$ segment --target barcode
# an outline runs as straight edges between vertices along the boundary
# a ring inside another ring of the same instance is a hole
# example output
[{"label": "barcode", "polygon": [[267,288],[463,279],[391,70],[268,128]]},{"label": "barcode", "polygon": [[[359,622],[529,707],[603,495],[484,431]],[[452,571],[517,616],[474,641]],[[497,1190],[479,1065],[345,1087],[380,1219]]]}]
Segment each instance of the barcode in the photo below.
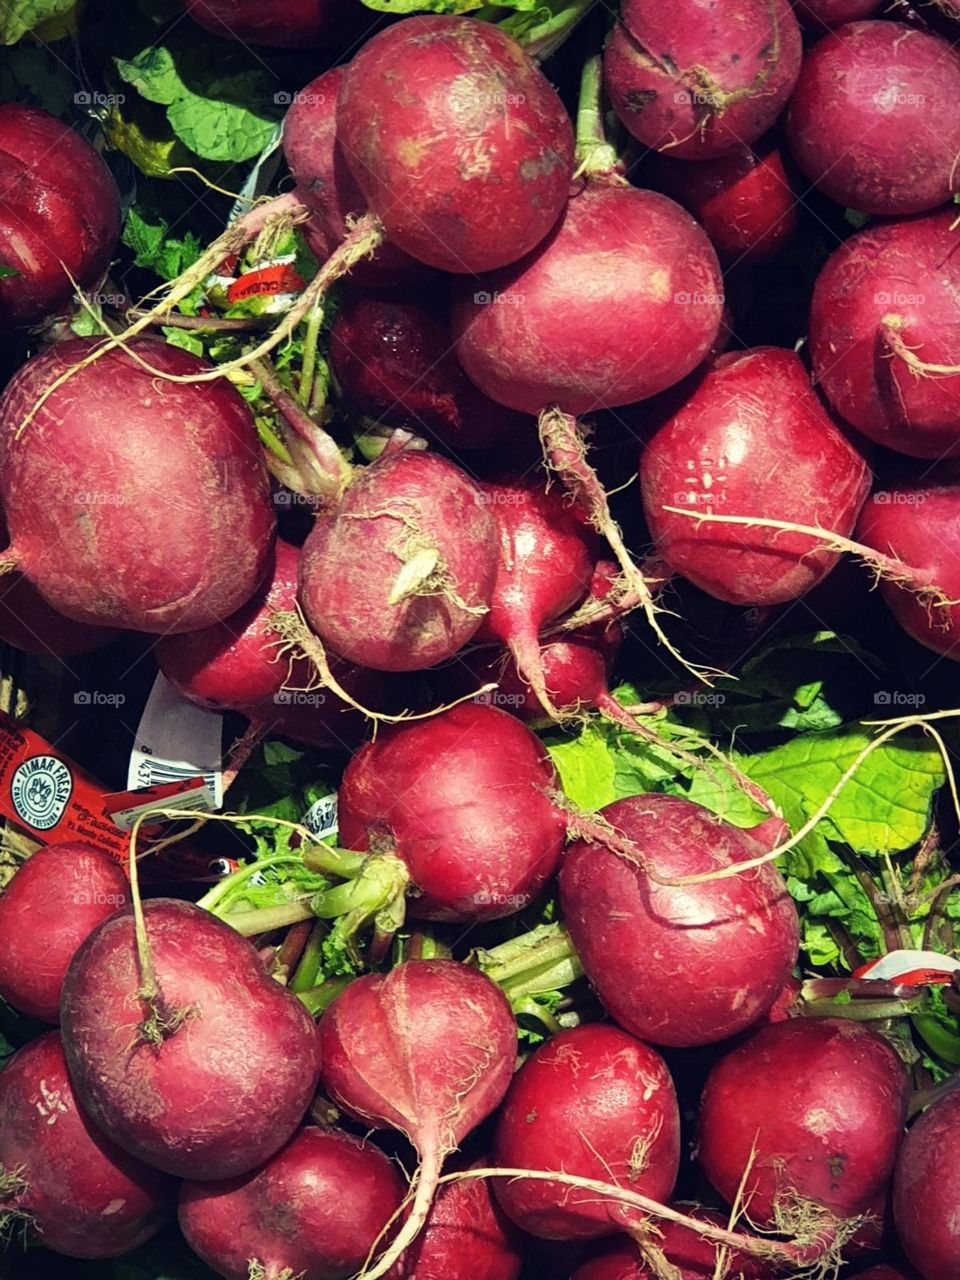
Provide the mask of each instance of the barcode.
[{"label": "barcode", "polygon": [[170,762],[151,759],[140,761],[137,770],[137,781],[140,786],[152,786],[201,778],[212,793],[216,791],[216,775],[211,772],[198,772],[195,767],[174,764]]}]

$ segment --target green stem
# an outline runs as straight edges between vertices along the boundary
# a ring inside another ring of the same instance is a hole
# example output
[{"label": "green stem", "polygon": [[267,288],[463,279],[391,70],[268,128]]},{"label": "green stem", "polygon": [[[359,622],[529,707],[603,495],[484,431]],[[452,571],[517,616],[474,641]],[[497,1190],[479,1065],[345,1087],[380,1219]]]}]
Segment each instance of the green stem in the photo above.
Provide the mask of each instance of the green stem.
[{"label": "green stem", "polygon": [[312,900],[308,898],[275,906],[225,915],[220,918],[245,937],[254,936],[310,919],[314,914],[311,904]]},{"label": "green stem", "polygon": [[490,949],[475,951],[470,958],[475,965],[502,988],[510,1000],[515,1003],[528,997],[560,989],[570,985],[584,974],[569,934],[563,925],[555,923],[539,926],[528,932]]},{"label": "green stem", "polygon": [[582,70],[576,122],[576,147],[575,160],[577,176],[607,177],[621,174],[622,167],[616,151],[607,140],[602,103],[603,90],[601,57],[598,53],[587,59]]},{"label": "green stem", "polygon": [[922,1008],[922,998],[907,1000],[879,1000],[875,999],[842,1001],[826,999],[819,999],[813,1002],[802,1002],[801,1011],[803,1017],[835,1017],[855,1021],[881,1020],[918,1014]]},{"label": "green stem", "polygon": [[307,320],[303,351],[302,369],[298,392],[299,403],[306,409],[310,407],[315,375],[319,337],[324,314],[323,300],[319,300],[310,313]]},{"label": "green stem", "polygon": [[298,997],[314,1017],[324,1012],[331,1003],[352,980],[350,977],[337,977],[328,979],[324,982],[307,990],[296,992]]},{"label": "green stem", "polygon": [[216,884],[198,900],[197,905],[205,910],[212,911],[226,897],[245,884],[255,874],[269,868],[284,865],[301,865],[303,860],[297,852],[269,857],[244,865]]},{"label": "green stem", "polygon": [[288,984],[290,990],[298,994],[315,986],[320,979],[322,956],[322,942],[327,927],[317,922],[313,928],[300,960]]},{"label": "green stem", "polygon": [[310,870],[323,874],[333,875],[343,879],[350,879],[360,874],[371,855],[337,848],[318,841],[303,848],[302,857],[303,864]]}]

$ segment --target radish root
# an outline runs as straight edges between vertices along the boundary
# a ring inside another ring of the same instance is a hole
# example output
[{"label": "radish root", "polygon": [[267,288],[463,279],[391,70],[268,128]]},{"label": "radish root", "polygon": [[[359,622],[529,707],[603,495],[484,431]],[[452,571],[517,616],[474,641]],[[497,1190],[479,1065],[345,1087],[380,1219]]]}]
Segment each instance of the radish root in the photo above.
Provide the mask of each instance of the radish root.
[{"label": "radish root", "polygon": [[368,1260],[356,1280],[376,1280],[387,1273],[419,1234],[426,1222],[439,1184],[443,1157],[443,1153],[427,1154],[415,1175],[411,1189],[413,1196],[410,1212],[398,1234],[372,1266]]},{"label": "radish root", "polygon": [[918,348],[911,348],[902,337],[903,322],[901,317],[895,314],[890,314],[881,319],[881,328],[884,341],[890,349],[889,360],[895,356],[902,360],[917,378],[928,377],[947,377],[960,374],[960,366],[926,362],[919,358],[915,353]]},{"label": "radish root", "polygon": [[[888,581],[913,592],[928,611],[953,607],[960,602],[949,598],[942,588],[931,582],[924,582],[922,572],[892,557],[838,534],[818,527],[764,517],[725,515],[665,505],[662,510],[695,521],[698,527],[702,523],[711,523],[771,529],[780,532],[797,534],[811,538],[827,551],[853,554],[875,574],[875,582]],[[944,621],[944,628],[949,627],[949,621]]]},{"label": "radish root", "polygon": [[648,1197],[615,1184],[557,1171],[489,1167],[465,1170],[439,1177],[439,1185],[464,1179],[499,1177],[551,1182],[586,1191],[622,1206],[624,1219],[628,1222],[626,1210],[640,1211],[644,1216],[669,1221],[693,1231],[703,1238],[776,1263],[813,1269],[811,1273],[825,1277],[838,1274],[842,1247],[863,1226],[863,1218],[840,1219],[825,1209],[810,1202],[803,1202],[802,1212],[795,1206],[788,1206],[777,1213],[777,1231],[794,1226],[799,1227],[793,1240],[779,1241],[750,1236],[694,1218]]},{"label": "radish root", "polygon": [[662,610],[655,602],[650,586],[625,545],[622,534],[610,511],[607,495],[594,471],[587,461],[583,432],[576,419],[557,408],[548,408],[540,414],[538,425],[547,470],[557,473],[572,496],[583,505],[593,526],[608,542],[621,569],[629,592],[635,595],[655,635],[677,661],[700,681],[709,685],[713,678],[724,673],[694,665],[685,659],[664,633],[657,616]]}]

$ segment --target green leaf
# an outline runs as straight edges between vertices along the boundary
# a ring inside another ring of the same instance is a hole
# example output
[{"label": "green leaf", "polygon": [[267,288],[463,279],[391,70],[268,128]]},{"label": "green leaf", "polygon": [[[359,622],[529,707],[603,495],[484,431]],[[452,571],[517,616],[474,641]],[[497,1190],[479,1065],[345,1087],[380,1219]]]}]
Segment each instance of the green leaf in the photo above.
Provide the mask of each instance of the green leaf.
[{"label": "green leaf", "polygon": [[618,796],[615,780],[616,772],[616,758],[610,747],[609,736],[599,721],[590,721],[577,738],[564,738],[547,743],[549,752],[559,775],[564,793],[580,810],[593,811],[613,802]]},{"label": "green leaf", "polygon": [[[783,862],[788,872],[807,879],[817,871],[840,871],[843,865],[829,846],[833,840],[866,854],[895,853],[908,849],[922,838],[928,826],[934,793],[944,782],[943,762],[934,744],[924,734],[910,732],[887,741],[868,756],[837,797],[828,814]],[[875,735],[860,723],[825,732],[807,734],[742,762],[745,772],[763,787],[780,808],[793,832],[809,820]]]},{"label": "green leaf", "polygon": [[143,213],[134,205],[128,212],[122,235],[123,243],[133,250],[135,266],[152,270],[165,281],[174,279],[199,258],[201,250],[200,240],[190,231],[181,239],[170,235],[168,223],[161,218]]},{"label": "green leaf", "polygon": [[6,265],[0,264],[0,279],[18,278],[21,273],[15,268]]},{"label": "green leaf", "polygon": [[0,100],[20,102],[38,106],[56,116],[64,116],[72,108],[77,90],[77,81],[61,58],[44,45],[24,44],[7,52],[0,63]]},{"label": "green leaf", "polygon": [[259,154],[272,136],[277,120],[277,111],[269,112],[262,103],[272,84],[267,74],[255,72],[211,82],[204,95],[191,93],[176,99],[167,109],[168,118],[177,137],[200,157],[208,160],[236,162],[249,159]]},{"label": "green leaf", "polygon": [[168,344],[180,348],[200,357],[204,357],[205,349],[202,339],[194,332],[180,328],[165,326],[161,329]]},{"label": "green leaf", "polygon": [[153,45],[141,51],[131,59],[115,58],[114,63],[121,78],[133,87],[148,101],[167,106],[171,105],[179,97],[188,95],[190,91],[182,80],[171,50],[161,45]]},{"label": "green leaf", "polygon": [[28,34],[35,33],[47,40],[57,39],[69,34],[74,27],[77,0],[5,0],[0,7],[0,45],[13,45]]}]

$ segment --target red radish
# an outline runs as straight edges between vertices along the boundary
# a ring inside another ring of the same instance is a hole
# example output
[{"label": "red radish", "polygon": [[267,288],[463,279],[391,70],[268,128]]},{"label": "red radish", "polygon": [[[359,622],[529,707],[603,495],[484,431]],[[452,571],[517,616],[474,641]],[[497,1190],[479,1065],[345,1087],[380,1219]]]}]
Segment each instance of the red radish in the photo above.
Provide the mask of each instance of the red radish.
[{"label": "red radish", "polygon": [[725,0],[705,8],[694,0],[683,0],[666,8],[655,0],[624,0],[619,23],[611,31],[604,58],[604,81],[615,111],[629,132],[646,146],[686,160],[715,157],[757,140],[771,127],[794,89],[801,61],[801,34],[788,0]]},{"label": "red radish", "polygon": [[[313,80],[297,93],[285,116],[283,126],[283,149],[285,158],[298,185],[297,194],[314,215],[304,227],[310,247],[321,261],[325,260],[345,237],[349,218],[355,218],[367,211],[366,201],[351,172],[337,138],[336,119],[337,100],[345,68],[337,66]],[[420,278],[427,269],[389,242],[380,246],[371,258],[358,262],[350,277],[355,283],[372,287]]]},{"label": "red radish", "polygon": [[810,343],[815,376],[834,409],[856,428],[881,445],[916,457],[937,458],[960,451],[960,257],[954,211],[864,228],[832,254],[817,279],[810,312]]},{"label": "red radish", "polygon": [[373,213],[380,217],[391,240],[418,260],[446,271],[469,274],[497,269],[517,260],[544,239],[564,208],[573,167],[573,133],[568,116],[552,87],[514,39],[495,26],[467,17],[432,14],[404,19],[368,40],[343,73],[337,107],[337,131],[347,162]]},{"label": "red radish", "polygon": [[[199,631],[161,638],[155,650],[161,671],[191,700],[209,708],[237,711],[270,730],[318,746],[357,739],[364,720],[331,692],[311,689],[315,672],[306,658],[280,654],[280,638],[271,626],[275,613],[295,609],[300,551],[289,543],[277,541],[271,573],[251,600],[232,616]],[[333,668],[337,678],[362,705],[373,705],[382,693],[382,677],[335,659]]]},{"label": "red radish", "polygon": [[374,1128],[393,1128],[406,1135],[421,1159],[411,1211],[391,1246],[365,1274],[371,1280],[383,1275],[418,1235],[430,1211],[444,1159],[499,1105],[510,1083],[516,1051],[516,1026],[510,1005],[500,989],[481,973],[453,960],[415,960],[402,963],[385,975],[370,974],[354,979],[332,1003],[321,1019],[319,1034],[324,1092],[349,1114]]},{"label": "red radish", "polygon": [[295,1275],[303,1280],[343,1280],[359,1271],[380,1234],[401,1203],[406,1188],[394,1164],[372,1144],[335,1129],[309,1126],[298,1131],[267,1163],[242,1177],[216,1182],[184,1182],[180,1191],[179,1224],[190,1246],[217,1274],[229,1280],[245,1280],[255,1274],[274,1280]]},{"label": "red radish", "polygon": [[0,265],[17,273],[0,281],[0,328],[4,331],[43,320],[47,316],[76,307],[76,290],[96,287],[105,272],[118,243],[120,230],[120,199],[110,171],[90,144],[79,134],[45,111],[7,101],[0,106]]},{"label": "red radish", "polygon": [[549,712],[553,708],[544,681],[539,639],[540,629],[575,606],[589,591],[597,558],[598,540],[582,510],[559,489],[546,489],[540,472],[532,479],[509,479],[482,486],[482,499],[493,513],[499,532],[499,564],[489,609],[474,638],[480,643],[498,643],[507,647],[524,678],[529,681],[540,702]]},{"label": "red radish", "polygon": [[359,16],[350,0],[272,0],[268,6],[260,0],[185,0],[186,11],[197,23],[215,35],[239,42],[270,47],[299,49],[340,43],[358,33]]},{"label": "red radish", "polygon": [[333,513],[319,517],[302,551],[299,574],[300,601],[307,618],[325,646],[349,660],[377,671],[417,671],[448,659],[474,636],[488,607],[496,575],[497,545],[495,524],[477,486],[460,469],[437,455],[406,450],[386,453],[357,477]]},{"label": "red radish", "polygon": [[960,186],[956,157],[960,149],[960,56],[945,41],[901,23],[870,21],[852,23],[830,31],[807,52],[786,118],[787,135],[792,154],[803,173],[828,197],[859,212],[877,214],[906,214],[922,212],[946,203]]},{"label": "red radish", "polygon": [[[91,340],[66,340],[25,364],[0,399],[0,492],[12,543],[4,559],[25,574],[50,605],[76,621],[158,633],[193,630],[229,615],[249,599],[265,573],[275,522],[252,413],[240,396],[225,380],[182,386],[151,375],[122,350],[112,350],[51,393],[28,421],[40,395],[96,346]],[[169,375],[193,375],[207,368],[196,356],[162,342],[140,341],[134,348],[139,357]]]},{"label": "red radish", "polygon": [[123,1254],[150,1238],[173,1216],[175,1185],[171,1178],[133,1159],[96,1130],[80,1107],[67,1072],[60,1036],[52,1031],[26,1045],[11,1058],[0,1075],[0,1225],[8,1227],[24,1224],[32,1241],[61,1254],[77,1258],[108,1258]]},{"label": "red radish", "polygon": [[960,1151],[960,1094],[950,1093],[937,1100],[911,1127],[903,1143],[897,1162],[894,1187],[894,1213],[897,1235],[905,1253],[924,1280],[954,1280],[960,1268],[960,1215],[957,1210],[960,1193],[957,1156]]},{"label": "red radish", "polygon": [[607,1011],[624,1029],[656,1044],[684,1047],[711,1044],[740,1032],[761,1018],[779,995],[798,957],[797,913],[778,870],[770,863],[746,875],[674,887],[665,881],[716,870],[762,854],[785,829],[776,819],[750,831],[730,826],[700,806],[681,798],[652,794],[617,801],[598,812],[618,836],[636,847],[636,861],[599,843],[577,842],[569,847],[562,862],[559,884],[564,918],[587,975]]},{"label": "red radish", "polygon": [[804,27],[815,32],[820,32],[824,28],[835,27],[873,17],[884,5],[884,0],[793,0],[795,14]]},{"label": "red radish", "polygon": [[268,974],[255,947],[220,920],[188,902],[158,898],[142,904],[153,975],[138,952],[132,911],[120,910],[96,929],[76,953],[63,986],[61,1022],[71,1079],[79,1099],[98,1127],[122,1148],[160,1169],[196,1180],[227,1178],[246,1172],[277,1152],[298,1126],[314,1093],[319,1069],[317,1031],[303,1004]]},{"label": "red radish", "polygon": [[0,936],[5,940],[0,956],[0,996],[27,1016],[54,1024],[59,1022],[61,989],[73,955],[95,927],[129,901],[129,883],[120,865],[106,852],[81,842],[64,842],[40,848],[21,865],[0,896]]},{"label": "red radish", "polygon": [[905,1123],[910,1087],[905,1067],[894,1049],[883,1037],[859,1023],[839,1019],[803,1018],[766,1026],[719,1061],[709,1075],[701,1100],[698,1145],[700,1164],[712,1184],[728,1203],[733,1203],[740,1187],[752,1221],[764,1227],[773,1224],[778,1214],[801,1202],[813,1202],[844,1218],[871,1211],[889,1186]]},{"label": "red radish", "polygon": [[935,585],[951,601],[960,600],[960,485],[946,483],[934,472],[927,481],[916,484],[904,484],[874,493],[862,512],[856,535],[862,543],[903,563],[903,582],[889,579],[881,580],[879,592],[901,626],[922,645],[956,661],[960,661],[960,604],[931,604],[916,587],[927,583]]},{"label": "red radish", "polygon": [[659,554],[669,567],[715,597],[734,603],[755,606],[778,604],[797,598],[821,581],[837,562],[840,553],[811,543],[811,537],[758,526],[702,523],[664,509],[670,507],[724,516],[770,517],[823,528],[844,536],[850,535],[869,489],[869,471],[862,457],[832,422],[812,390],[800,357],[790,351],[766,347],[719,356],[678,411],[650,439],[641,458],[640,476],[645,515]]},{"label": "red radish", "polygon": [[454,355],[448,323],[426,305],[409,298],[355,297],[347,298],[339,308],[330,335],[330,359],[332,371],[348,404],[383,423],[409,428],[452,449],[490,448],[513,434],[530,433],[532,425],[521,416],[489,400],[470,381]]},{"label": "red radish", "polygon": [[[537,1049],[515,1077],[499,1117],[493,1147],[494,1163],[501,1167],[556,1171],[628,1186],[632,1190],[660,1201],[671,1195],[680,1163],[680,1123],[676,1095],[667,1066],[653,1049],[613,1026],[587,1025],[563,1031]],[[623,1208],[551,1181],[498,1178],[494,1193],[511,1219],[531,1234],[551,1239],[573,1240],[607,1235],[624,1228]]]},{"label": "red radish", "polygon": [[36,656],[69,657],[90,652],[109,644],[119,636],[119,630],[93,626],[69,619],[51,608],[22,574],[11,572],[0,583],[0,640],[25,653]]},{"label": "red radish", "polygon": [[717,158],[692,163],[655,155],[643,173],[652,184],[690,211],[704,227],[722,263],[732,266],[768,260],[778,254],[797,230],[799,202],[792,189],[779,147],[769,138],[751,147],[743,145]]},{"label": "red radish", "polygon": [[457,355],[475,385],[494,400],[532,415],[553,404],[574,415],[641,401],[680,380],[703,360],[718,332],[724,302],[717,257],[703,230],[684,210],[663,195],[613,183],[591,181],[575,187],[562,221],[551,237],[525,259],[501,271],[461,285],[453,307],[452,326]]},{"label": "red radish", "polygon": [[[448,1183],[441,1187],[421,1233],[405,1252],[396,1269],[396,1280],[518,1280],[523,1264],[520,1234],[503,1212],[495,1198],[491,1180],[475,1179]],[[489,1167],[489,1160],[477,1160],[470,1164],[454,1156],[448,1163],[448,1169]]]},{"label": "red radish", "polygon": [[418,918],[463,921],[489,920],[511,915],[526,906],[554,872],[564,843],[565,819],[554,797],[560,794],[557,776],[547,753],[533,732],[502,710],[467,702],[428,719],[384,728],[358,751],[345,771],[339,793],[339,840],[352,850],[391,853],[404,861],[419,892],[408,903],[409,914]]}]

